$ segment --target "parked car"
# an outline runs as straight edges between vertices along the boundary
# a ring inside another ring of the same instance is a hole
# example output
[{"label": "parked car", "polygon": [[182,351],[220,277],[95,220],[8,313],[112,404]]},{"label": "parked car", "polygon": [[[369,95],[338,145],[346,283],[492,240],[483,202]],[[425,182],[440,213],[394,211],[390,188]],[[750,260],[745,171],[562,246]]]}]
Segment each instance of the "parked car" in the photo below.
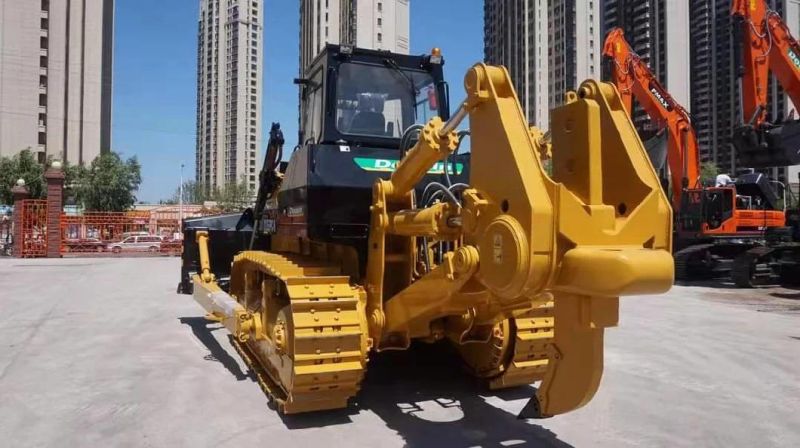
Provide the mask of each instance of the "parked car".
[{"label": "parked car", "polygon": [[103,252],[106,248],[106,244],[97,238],[76,238],[74,239],[66,239],[63,243],[64,251],[69,252]]},{"label": "parked car", "polygon": [[138,251],[159,252],[163,241],[161,237],[156,235],[139,235],[135,236],[130,236],[119,242],[111,243],[108,246],[108,250],[114,253],[119,253],[125,251]]},{"label": "parked car", "polygon": [[121,236],[123,240],[127,239],[128,237],[135,236],[155,236],[146,231],[131,231],[129,232],[123,232]]}]

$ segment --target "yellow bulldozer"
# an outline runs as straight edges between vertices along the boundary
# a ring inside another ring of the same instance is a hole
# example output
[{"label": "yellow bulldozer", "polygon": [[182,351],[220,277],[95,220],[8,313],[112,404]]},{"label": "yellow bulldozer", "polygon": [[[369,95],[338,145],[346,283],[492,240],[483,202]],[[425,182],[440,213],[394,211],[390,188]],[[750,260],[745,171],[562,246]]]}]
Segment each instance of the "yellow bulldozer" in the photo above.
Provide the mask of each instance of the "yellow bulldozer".
[{"label": "yellow bulldozer", "polygon": [[[603,333],[619,321],[619,296],[663,293],[673,285],[671,206],[614,86],[589,80],[567,94],[565,104],[553,110],[549,133],[529,127],[506,68],[477,64],[465,76],[466,99],[451,116],[440,51],[417,57],[329,44],[301,80],[300,141],[287,163],[281,161],[283,138],[277,125],[273,125],[256,205],[244,214],[187,220],[181,288],[230,331],[235,346],[280,411],[287,414],[342,408],[357,394],[372,354],[387,350],[407,350],[413,341],[452,343],[469,370],[494,390],[541,382],[521,417],[542,418],[569,412],[587,403],[597,390],[603,371]],[[456,131],[464,119],[469,118],[469,131]],[[458,148],[469,133],[470,151]]]}]

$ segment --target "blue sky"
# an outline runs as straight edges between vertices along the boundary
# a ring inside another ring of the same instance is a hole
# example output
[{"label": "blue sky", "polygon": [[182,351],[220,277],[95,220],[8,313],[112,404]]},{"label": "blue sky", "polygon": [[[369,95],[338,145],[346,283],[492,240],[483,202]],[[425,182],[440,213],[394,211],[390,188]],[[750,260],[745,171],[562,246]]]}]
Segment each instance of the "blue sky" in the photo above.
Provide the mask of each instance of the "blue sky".
[{"label": "blue sky", "polygon": [[[196,78],[196,33],[199,0],[117,0],[116,5],[113,129],[113,149],[127,157],[136,155],[142,164],[143,183],[137,196],[142,201],[152,202],[171,197],[179,183],[179,165],[185,163],[184,176],[189,179],[194,177]],[[463,76],[469,66],[483,59],[483,0],[411,0],[411,50],[413,54],[426,53],[434,46],[442,47],[446,62],[445,70],[451,87],[451,104],[458,104],[463,98]],[[287,139],[287,147],[297,143],[292,138],[297,135],[297,103],[296,88],[292,83],[298,71],[299,0],[265,0],[263,123],[265,135],[271,121],[280,121]]]}]

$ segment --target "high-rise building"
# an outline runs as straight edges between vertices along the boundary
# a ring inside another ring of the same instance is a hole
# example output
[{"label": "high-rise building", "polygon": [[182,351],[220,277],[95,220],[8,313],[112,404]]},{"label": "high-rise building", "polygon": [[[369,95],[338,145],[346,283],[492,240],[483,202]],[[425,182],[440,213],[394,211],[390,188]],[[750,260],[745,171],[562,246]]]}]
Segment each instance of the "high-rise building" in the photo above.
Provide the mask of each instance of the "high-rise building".
[{"label": "high-rise building", "polygon": [[503,65],[508,69],[529,122],[546,130],[549,125],[549,110],[563,103],[564,91],[575,89],[585,78],[598,78],[600,67],[600,28],[598,3],[594,0],[484,0],[484,56],[487,63]]},{"label": "high-rise building", "polygon": [[563,104],[564,93],[568,90],[576,89],[581,82],[590,78],[599,79],[602,62],[601,58],[600,9],[599,0],[550,0],[548,13],[550,42],[549,71],[549,87],[548,92],[550,109]]},{"label": "high-rise building", "polygon": [[[690,75],[689,66],[690,58],[689,35],[689,2],[661,0],[604,0],[602,4],[602,40],[612,28],[619,27],[624,30],[626,39],[634,51],[645,62],[656,77],[666,88],[674,99],[688,110],[690,106]],[[644,134],[654,129],[645,111],[637,106],[634,115],[634,121],[640,131]]]},{"label": "high-rise building", "polygon": [[201,0],[198,29],[196,172],[196,180],[208,190],[244,181],[254,190],[257,185],[257,168],[259,164],[259,149],[262,141],[261,118],[262,109],[261,97],[263,42],[263,6],[261,0]]},{"label": "high-rise building", "polygon": [[385,50],[408,55],[410,46],[409,35],[410,24],[409,19],[410,0],[300,0],[300,73],[306,69],[327,43],[352,45],[362,48]]},{"label": "high-rise building", "polygon": [[89,163],[102,152],[111,150],[111,120],[114,11],[114,0],[0,0],[0,155],[9,156],[27,148],[37,154],[41,162],[50,156],[74,164]]},{"label": "high-rise building", "polygon": [[528,122],[546,130],[549,126],[548,73],[548,31],[547,0],[486,0],[484,4],[484,59],[488,64],[503,65],[507,68],[514,84]]},{"label": "high-rise building", "polygon": [[300,73],[302,74],[324,47],[328,43],[340,43],[340,0],[300,0]]},{"label": "high-rise building", "polygon": [[[690,52],[691,110],[693,122],[697,135],[702,159],[716,164],[722,170],[734,174],[747,167],[738,165],[735,149],[731,142],[733,129],[746,121],[749,117],[742,117],[738,70],[736,66],[736,55],[742,44],[733,38],[733,21],[730,13],[731,0],[699,0],[690,2]],[[784,116],[793,107],[775,78],[771,77],[769,85],[768,114],[772,117]],[[784,17],[794,36],[798,36],[798,0],[770,0],[771,8]],[[776,167],[769,172],[773,178],[783,180],[787,178],[787,167]]]},{"label": "high-rise building", "polygon": [[402,54],[408,54],[410,49],[409,34],[409,0],[341,0],[340,18],[340,43],[352,45],[357,47],[384,50]]}]

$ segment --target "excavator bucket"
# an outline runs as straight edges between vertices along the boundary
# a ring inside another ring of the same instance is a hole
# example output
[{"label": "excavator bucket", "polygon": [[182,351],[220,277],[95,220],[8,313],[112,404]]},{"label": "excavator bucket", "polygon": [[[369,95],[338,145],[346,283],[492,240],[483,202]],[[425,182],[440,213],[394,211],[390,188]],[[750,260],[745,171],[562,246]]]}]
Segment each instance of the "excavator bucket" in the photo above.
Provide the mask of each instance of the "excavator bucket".
[{"label": "excavator bucket", "polygon": [[774,126],[763,126],[756,128],[750,125],[741,126],[734,130],[732,142],[736,149],[740,165],[755,168],[765,168],[777,166],[786,166],[800,164],[800,120],[793,120]]}]

